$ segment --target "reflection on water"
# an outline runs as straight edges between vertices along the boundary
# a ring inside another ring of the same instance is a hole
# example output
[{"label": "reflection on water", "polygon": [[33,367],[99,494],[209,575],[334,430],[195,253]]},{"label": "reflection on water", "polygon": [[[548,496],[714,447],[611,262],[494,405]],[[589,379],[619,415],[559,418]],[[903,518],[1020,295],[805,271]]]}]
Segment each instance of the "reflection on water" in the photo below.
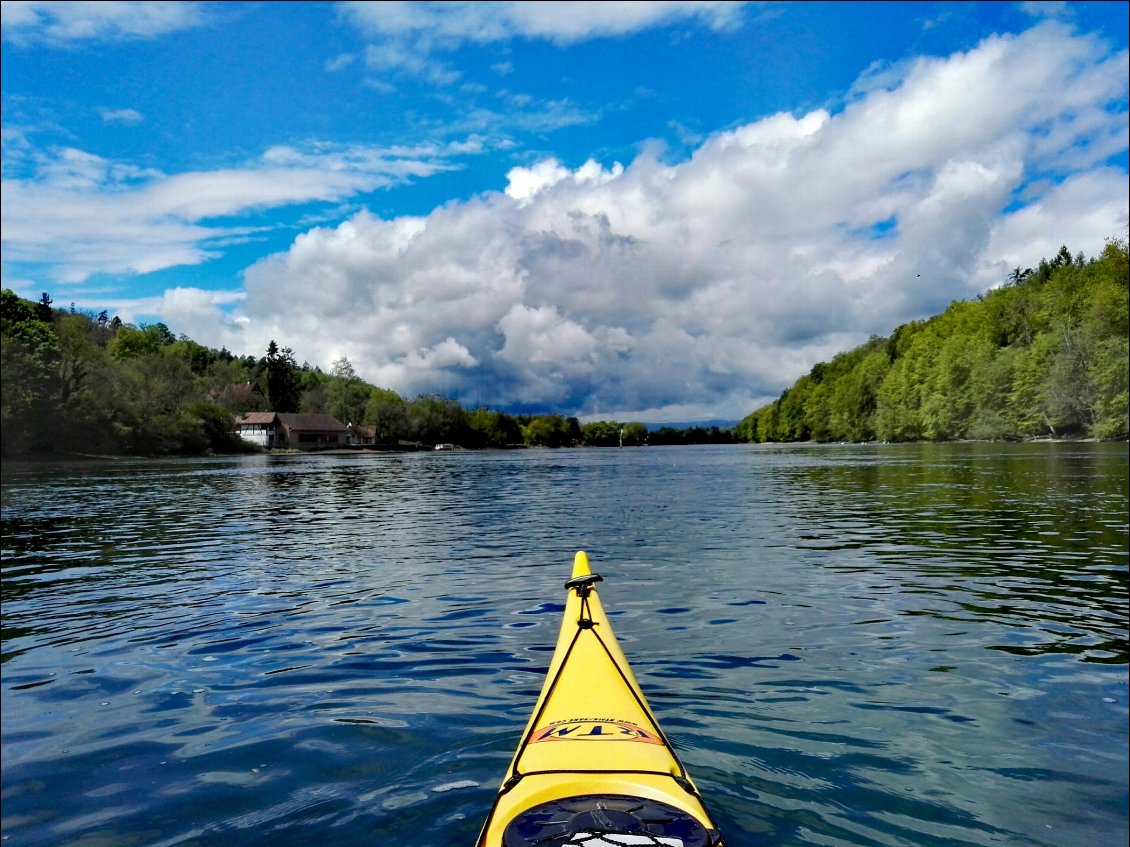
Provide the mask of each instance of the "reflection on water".
[{"label": "reflection on water", "polygon": [[1043,444],[669,448],[221,459],[3,468],[3,839],[17,845],[263,845],[313,840],[322,845],[443,845],[472,844],[541,683],[560,619],[563,585],[575,549],[589,550],[620,640],[665,729],[672,736],[732,845],[1092,845],[1125,843],[1127,834],[1127,445]]},{"label": "reflection on water", "polygon": [[[835,520],[822,520],[802,537],[803,546],[831,550],[858,549],[870,554],[861,566],[874,571],[874,558],[901,572],[914,571],[915,584],[902,590],[939,599],[934,605],[924,599],[916,613],[958,620],[991,617],[1011,639],[995,648],[1027,655],[1061,652],[1078,654],[1082,661],[1126,665],[1127,534],[1125,468],[1106,461],[1107,454],[1090,450],[1005,449],[979,444],[957,455],[943,447],[919,447],[929,460],[871,465],[863,475],[844,467],[813,467],[804,472],[808,495],[796,502],[822,516],[839,512]],[[898,537],[885,546],[882,535],[897,527]]]}]

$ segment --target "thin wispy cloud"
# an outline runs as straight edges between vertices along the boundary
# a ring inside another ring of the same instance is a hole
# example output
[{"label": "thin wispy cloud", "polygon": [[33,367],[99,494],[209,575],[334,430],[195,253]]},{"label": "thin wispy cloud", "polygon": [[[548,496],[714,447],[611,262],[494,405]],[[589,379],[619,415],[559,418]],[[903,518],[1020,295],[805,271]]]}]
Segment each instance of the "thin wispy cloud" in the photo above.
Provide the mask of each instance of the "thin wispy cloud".
[{"label": "thin wispy cloud", "polygon": [[105,123],[117,123],[127,125],[135,125],[143,122],[144,116],[138,111],[131,109],[103,109],[99,111],[103,120]]},{"label": "thin wispy cloud", "polygon": [[316,143],[303,148],[280,146],[267,150],[259,159],[241,168],[168,175],[115,162],[69,147],[39,161],[34,174],[27,178],[3,180],[2,219],[3,242],[7,260],[49,264],[59,282],[80,282],[98,273],[146,273],[181,265],[195,265],[217,256],[216,246],[257,230],[229,219],[253,211],[316,202],[334,203],[354,195],[437,174],[454,166],[443,157],[475,149],[475,139],[456,146],[389,149]]},{"label": "thin wispy cloud", "polygon": [[350,53],[342,53],[325,62],[324,66],[327,71],[332,73],[340,71],[352,65],[357,59],[357,55]]},{"label": "thin wispy cloud", "polygon": [[[497,1],[488,3],[416,2],[346,2],[338,5],[340,17],[372,41],[367,50],[366,62],[371,69],[391,70],[417,77],[437,86],[451,85],[463,76],[441,57],[465,44],[483,45],[504,42],[517,38],[545,41],[562,46],[600,38],[614,38],[678,22],[703,26],[712,30],[732,30],[740,27],[746,2],[697,0],[637,0],[633,2],[584,2],[554,3]],[[512,63],[495,63],[496,73],[510,74]]]},{"label": "thin wispy cloud", "polygon": [[1029,1],[1018,3],[1020,9],[1027,14],[1035,18],[1044,18],[1067,19],[1072,17],[1070,4],[1061,0],[1041,0],[1037,2]]},{"label": "thin wispy cloud", "polygon": [[19,46],[43,43],[60,46],[90,42],[130,39],[151,39],[177,31],[201,26],[207,19],[206,4],[190,2],[145,2],[141,3],[119,2],[53,2],[49,0],[3,0],[0,16],[0,31],[4,40]]},{"label": "thin wispy cloud", "polygon": [[602,2],[598,0],[564,3],[524,2],[520,0],[498,0],[490,3],[406,2],[349,2],[340,4],[341,15],[368,36],[410,38],[419,45],[450,49],[464,42],[485,43],[505,41],[515,38],[541,39],[564,45],[597,38],[621,36],[676,22],[696,23],[714,30],[732,29],[740,25],[745,2],[698,0],[634,0],[630,2]]}]

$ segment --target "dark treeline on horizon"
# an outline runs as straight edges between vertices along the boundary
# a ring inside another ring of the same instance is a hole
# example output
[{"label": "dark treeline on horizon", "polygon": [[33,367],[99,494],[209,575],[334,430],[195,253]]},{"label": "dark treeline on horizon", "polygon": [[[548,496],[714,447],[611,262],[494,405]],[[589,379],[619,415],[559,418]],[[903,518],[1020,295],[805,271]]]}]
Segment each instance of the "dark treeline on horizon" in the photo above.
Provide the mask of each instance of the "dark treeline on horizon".
[{"label": "dark treeline on horizon", "polygon": [[1034,269],[1015,268],[1006,285],[971,301],[956,301],[939,316],[899,326],[889,338],[876,338],[813,368],[773,402],[751,413],[736,426],[737,438],[748,442],[1010,440],[1045,437],[1128,438],[1128,269],[1126,240],[1110,240],[1097,260],[1073,255],[1065,247]]},{"label": "dark treeline on horizon", "polygon": [[671,445],[777,441],[889,441],[1084,436],[1113,439],[1127,436],[1127,244],[1112,240],[1097,261],[1072,256],[1066,249],[1034,270],[1016,268],[1008,285],[972,301],[957,301],[938,317],[899,326],[889,338],[878,338],[816,366],[772,403],[751,413],[733,429],[701,426],[648,428],[640,422],[596,421],[582,425],[577,418],[554,414],[514,415],[487,408],[465,409],[453,399],[429,394],[410,399],[362,380],[345,357],[334,362],[330,373],[296,362],[293,351],[272,341],[262,357],[240,356],[175,336],[163,323],[135,326],[101,313],[55,308],[47,292],[35,303],[4,289],[0,311],[2,398],[0,405],[0,447],[5,457],[58,453],[149,455],[225,453],[255,450],[235,435],[235,418],[251,410],[329,414],[344,423],[374,428],[379,447],[450,442],[468,448]]}]

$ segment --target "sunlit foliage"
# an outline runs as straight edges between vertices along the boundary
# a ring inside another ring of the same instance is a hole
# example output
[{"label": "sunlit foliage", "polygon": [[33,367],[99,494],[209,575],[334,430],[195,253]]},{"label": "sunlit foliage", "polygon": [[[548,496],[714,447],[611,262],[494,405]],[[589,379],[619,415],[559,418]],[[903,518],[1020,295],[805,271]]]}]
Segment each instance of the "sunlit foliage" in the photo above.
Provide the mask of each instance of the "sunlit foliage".
[{"label": "sunlit foliage", "polygon": [[1091,261],[1064,248],[1051,260],[1042,261],[1035,270],[1015,268],[1005,285],[973,301],[958,301],[930,320],[903,324],[887,339],[875,338],[827,363],[820,363],[773,402],[744,418],[736,430],[745,441],[888,441],[1062,437],[1127,438],[1127,405],[1128,343],[1127,242],[1112,239],[1099,258]]}]

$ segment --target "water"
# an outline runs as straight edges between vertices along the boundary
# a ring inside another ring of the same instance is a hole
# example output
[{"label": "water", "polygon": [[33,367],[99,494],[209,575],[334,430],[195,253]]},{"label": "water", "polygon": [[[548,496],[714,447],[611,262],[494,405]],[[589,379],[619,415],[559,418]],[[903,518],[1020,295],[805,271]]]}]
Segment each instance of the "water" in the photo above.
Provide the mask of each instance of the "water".
[{"label": "water", "polygon": [[472,845],[533,704],[556,636],[572,553],[588,550],[616,630],[657,715],[732,845],[1125,845],[1128,832],[1127,445],[1043,445],[753,446],[252,458],[5,467],[3,486],[2,840],[5,846],[258,845]]}]

